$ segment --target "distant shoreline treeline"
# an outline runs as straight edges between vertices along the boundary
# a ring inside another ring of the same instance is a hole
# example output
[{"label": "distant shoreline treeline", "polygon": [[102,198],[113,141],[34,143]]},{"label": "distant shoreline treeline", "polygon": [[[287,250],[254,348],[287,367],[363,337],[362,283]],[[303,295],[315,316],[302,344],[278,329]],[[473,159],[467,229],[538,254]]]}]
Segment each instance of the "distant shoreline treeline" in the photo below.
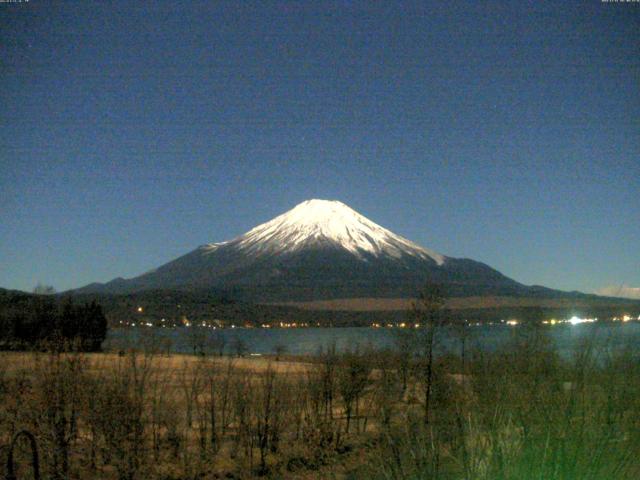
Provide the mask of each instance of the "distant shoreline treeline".
[{"label": "distant shoreline treeline", "polygon": [[[361,311],[345,309],[305,309],[295,305],[265,304],[253,303],[227,292],[215,290],[147,290],[125,294],[96,294],[80,293],[73,296],[76,300],[84,302],[96,301],[102,306],[111,326],[150,324],[160,326],[198,325],[203,324],[222,327],[239,326],[259,326],[265,324],[276,326],[281,322],[290,323],[295,322],[320,327],[366,327],[375,324],[400,323],[410,320],[411,309]],[[627,314],[636,317],[640,314],[640,302],[622,299],[609,299],[587,295],[567,293],[567,306],[537,306],[527,305],[467,307],[447,310],[447,317],[453,322],[463,321],[485,323],[513,319],[523,322],[535,322],[552,319],[567,319],[573,316],[606,319]],[[445,296],[452,296],[448,288]]]},{"label": "distant shoreline treeline", "polygon": [[[79,304],[90,304],[94,302],[101,305],[110,327],[150,324],[155,326],[214,325],[219,327],[244,326],[258,327],[265,324],[273,326],[294,322],[311,327],[367,327],[373,324],[397,324],[410,321],[411,309],[401,310],[358,311],[354,310],[319,310],[305,309],[290,305],[256,304],[226,296],[217,291],[148,290],[129,294],[76,294],[72,297]],[[617,316],[630,315],[636,318],[640,313],[640,301],[617,299],[610,304],[602,304],[606,299],[596,298],[590,305],[581,297],[573,304],[553,307],[539,306],[500,306],[447,309],[447,317],[453,324],[464,320],[470,323],[487,323],[513,319],[523,322],[536,322],[552,319],[567,319],[573,316],[606,319]],[[57,302],[65,302],[61,295],[37,296],[23,292],[0,290],[0,318],[10,312],[23,311],[33,298],[50,298]]]},{"label": "distant shoreline treeline", "polygon": [[[150,323],[157,326],[183,325],[186,319],[191,325],[210,324],[220,327],[241,326],[246,325],[256,327],[266,324],[276,327],[280,322],[287,323],[295,322],[312,327],[368,327],[375,323],[380,324],[395,324],[410,321],[412,317],[411,310],[375,311],[324,310],[306,310],[292,306],[251,304],[241,302],[192,299],[177,295],[168,298],[162,295],[153,295],[152,291],[134,295],[106,297],[102,298],[78,297],[84,301],[98,301],[104,308],[105,314],[113,327],[135,323],[140,324]],[[631,305],[551,308],[524,306],[481,308],[474,308],[447,310],[447,316],[453,323],[465,320],[470,323],[477,322],[484,323],[513,319],[523,322],[537,322],[554,318],[559,319],[567,319],[574,316],[604,319],[627,314],[636,317],[640,314],[640,307]]]},{"label": "distant shoreline treeline", "polygon": [[55,302],[55,297],[29,295],[22,297],[16,297],[13,304],[5,305],[0,314],[0,350],[27,350],[45,348],[49,348],[90,352],[100,351],[102,343],[106,337],[108,326],[107,319],[100,305],[96,301],[80,304],[75,304],[72,299],[68,298]]}]

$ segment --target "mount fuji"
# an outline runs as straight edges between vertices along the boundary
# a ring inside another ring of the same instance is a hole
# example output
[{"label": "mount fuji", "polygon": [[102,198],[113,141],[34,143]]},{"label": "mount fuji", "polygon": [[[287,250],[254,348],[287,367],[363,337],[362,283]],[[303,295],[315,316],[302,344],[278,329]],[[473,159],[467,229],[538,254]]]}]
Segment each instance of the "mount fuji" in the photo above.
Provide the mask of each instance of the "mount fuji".
[{"label": "mount fuji", "polygon": [[552,291],[541,287],[527,287],[505,276],[491,267],[473,260],[448,257],[419,245],[376,224],[341,202],[313,199],[301,203],[285,213],[229,241],[206,244],[154,270],[130,279],[119,278],[103,284],[93,283],[75,292],[119,294],[151,290],[215,290],[243,300],[263,302],[305,301],[341,298],[406,298],[414,296],[426,282],[443,284],[451,296],[492,295],[530,295],[532,289]]}]

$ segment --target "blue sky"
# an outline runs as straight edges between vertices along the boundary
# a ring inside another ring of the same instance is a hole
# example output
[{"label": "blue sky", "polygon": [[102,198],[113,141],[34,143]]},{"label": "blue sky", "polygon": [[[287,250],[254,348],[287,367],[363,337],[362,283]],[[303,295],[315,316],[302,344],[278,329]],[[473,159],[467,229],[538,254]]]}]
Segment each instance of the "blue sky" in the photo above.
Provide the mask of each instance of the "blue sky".
[{"label": "blue sky", "polygon": [[640,4],[609,4],[598,1],[472,2],[208,2],[202,1],[74,2],[34,0],[0,7],[0,287],[29,290],[40,281],[61,290],[144,272],[206,243],[231,238],[309,198],[338,199],[388,229],[444,254],[481,260],[520,282],[570,290],[594,291],[605,286],[640,285]]}]

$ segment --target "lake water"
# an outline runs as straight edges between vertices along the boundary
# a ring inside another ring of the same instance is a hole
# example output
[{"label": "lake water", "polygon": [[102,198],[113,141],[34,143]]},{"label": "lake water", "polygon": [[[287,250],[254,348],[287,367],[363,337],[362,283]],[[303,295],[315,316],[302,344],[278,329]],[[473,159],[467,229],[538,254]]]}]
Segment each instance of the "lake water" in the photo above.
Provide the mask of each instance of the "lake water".
[{"label": "lake water", "polygon": [[[193,353],[194,346],[215,353],[222,338],[227,352],[232,354],[239,339],[246,347],[247,354],[272,354],[278,345],[283,345],[287,353],[296,355],[315,354],[321,349],[335,344],[338,350],[372,347],[377,349],[392,348],[397,337],[397,329],[387,328],[311,328],[283,329],[244,328],[216,330],[201,328],[170,328],[138,327],[136,328],[111,329],[103,347],[110,350],[153,348],[176,353]],[[640,321],[610,323],[600,322],[576,325],[565,324],[543,327],[562,355],[566,356],[589,340],[597,345],[619,348],[627,346],[640,350]],[[515,336],[522,334],[525,327],[500,325],[468,326],[467,346],[486,350],[492,350],[506,343]],[[451,330],[443,330],[440,352],[453,349],[460,345],[459,337]]]}]

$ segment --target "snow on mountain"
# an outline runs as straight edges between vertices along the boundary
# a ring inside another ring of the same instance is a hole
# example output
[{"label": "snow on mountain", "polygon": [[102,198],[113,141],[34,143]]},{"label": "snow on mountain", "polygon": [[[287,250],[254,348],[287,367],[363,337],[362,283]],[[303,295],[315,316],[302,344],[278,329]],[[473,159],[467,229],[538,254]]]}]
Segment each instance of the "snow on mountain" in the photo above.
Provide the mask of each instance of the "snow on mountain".
[{"label": "snow on mountain", "polygon": [[342,248],[365,260],[365,254],[398,258],[409,256],[432,260],[439,266],[444,264],[446,257],[438,253],[420,246],[378,225],[339,201],[313,199],[301,203],[292,209],[266,223],[259,225],[243,235],[227,242],[209,244],[203,247],[205,253],[211,253],[223,246],[233,246],[246,253],[255,255],[268,254],[280,254],[292,252],[308,247],[329,245]]}]

